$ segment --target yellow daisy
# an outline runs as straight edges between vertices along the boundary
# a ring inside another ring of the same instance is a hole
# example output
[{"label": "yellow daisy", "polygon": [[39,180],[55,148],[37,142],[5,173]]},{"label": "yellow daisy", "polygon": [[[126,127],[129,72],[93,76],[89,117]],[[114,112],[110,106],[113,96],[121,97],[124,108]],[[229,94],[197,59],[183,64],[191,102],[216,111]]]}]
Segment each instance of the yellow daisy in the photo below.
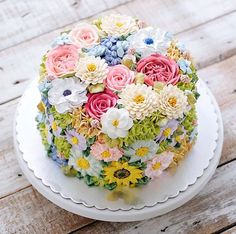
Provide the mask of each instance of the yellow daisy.
[{"label": "yellow daisy", "polygon": [[131,184],[129,183],[133,183],[134,184],[138,182],[138,179],[141,179],[143,176],[143,171],[133,166],[128,165],[128,162],[123,163],[119,162],[112,162],[110,165],[104,168],[104,176],[105,174],[104,180],[108,182],[110,184],[115,182],[118,185],[116,186],[120,186],[122,185],[127,186]]}]

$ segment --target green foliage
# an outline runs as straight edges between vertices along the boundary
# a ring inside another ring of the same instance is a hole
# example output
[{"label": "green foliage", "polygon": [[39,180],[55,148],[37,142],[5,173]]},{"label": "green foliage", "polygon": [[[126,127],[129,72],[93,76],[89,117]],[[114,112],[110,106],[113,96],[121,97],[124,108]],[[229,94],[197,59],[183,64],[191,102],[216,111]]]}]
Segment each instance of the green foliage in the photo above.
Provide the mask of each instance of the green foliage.
[{"label": "green foliage", "polygon": [[84,179],[85,183],[89,186],[98,186],[100,183],[98,178],[94,176],[86,175],[85,174]]},{"label": "green foliage", "polygon": [[71,166],[67,165],[68,166],[62,166],[61,168],[63,172],[66,176],[73,177],[77,176],[78,172]]},{"label": "green foliage", "polygon": [[54,139],[54,143],[58,151],[59,152],[67,159],[69,158],[70,154],[70,150],[72,146],[71,145],[64,137],[55,137]]},{"label": "green foliage", "polygon": [[71,125],[72,121],[72,117],[70,113],[67,113],[61,114],[57,112],[54,106],[50,108],[49,111],[52,114],[57,125],[63,129],[65,129],[69,126],[67,125]]},{"label": "green foliage", "polygon": [[147,117],[143,120],[135,120],[134,123],[133,127],[129,130],[128,135],[124,138],[120,138],[124,143],[127,146],[133,143],[138,140],[150,140],[155,138],[159,133],[160,132],[159,121],[163,119],[165,117],[158,112],[156,112],[151,115],[152,116]]}]

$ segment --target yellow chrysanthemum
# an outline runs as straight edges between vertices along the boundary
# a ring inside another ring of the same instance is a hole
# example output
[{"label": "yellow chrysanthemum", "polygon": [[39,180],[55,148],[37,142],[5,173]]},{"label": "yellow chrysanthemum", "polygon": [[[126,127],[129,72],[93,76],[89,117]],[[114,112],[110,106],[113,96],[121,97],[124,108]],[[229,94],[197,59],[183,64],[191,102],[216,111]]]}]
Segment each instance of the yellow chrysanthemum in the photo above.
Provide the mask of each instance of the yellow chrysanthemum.
[{"label": "yellow chrysanthemum", "polygon": [[85,136],[86,137],[91,137],[99,135],[101,131],[101,128],[100,123],[94,123],[95,120],[88,116],[85,111],[84,108],[80,107],[76,109],[74,109],[72,116],[72,125],[76,130],[79,133]]},{"label": "yellow chrysanthemum", "polygon": [[119,186],[123,185],[125,186],[129,186],[131,182],[133,184],[134,184],[138,182],[138,179],[140,179],[143,177],[142,172],[143,171],[133,166],[128,165],[128,163],[127,162],[123,163],[117,162],[112,162],[111,165],[108,166],[104,168],[104,176],[105,174],[104,180],[108,182],[109,184],[112,183],[116,183],[118,187]]},{"label": "yellow chrysanthemum", "polygon": [[177,46],[177,41],[172,41],[167,51],[167,56],[170,58],[175,59],[173,60],[177,61],[181,58],[189,60],[193,61],[192,60],[192,59],[189,53],[185,51],[185,52],[182,53],[178,47]]}]

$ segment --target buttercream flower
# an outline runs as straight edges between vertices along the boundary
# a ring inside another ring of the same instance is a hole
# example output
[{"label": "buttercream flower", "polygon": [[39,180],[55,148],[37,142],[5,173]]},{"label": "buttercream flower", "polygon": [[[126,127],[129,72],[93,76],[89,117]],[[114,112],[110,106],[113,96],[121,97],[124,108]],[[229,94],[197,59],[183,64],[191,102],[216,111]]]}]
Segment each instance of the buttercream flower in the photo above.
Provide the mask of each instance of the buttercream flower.
[{"label": "buttercream flower", "polygon": [[186,74],[192,74],[192,71],[190,67],[191,63],[191,61],[184,59],[179,59],[178,62],[177,62],[180,68],[183,72],[184,74],[188,73]]},{"label": "buttercream flower", "polygon": [[96,136],[98,136],[101,132],[101,130],[100,121],[96,119],[91,118],[86,112],[84,107],[81,106],[81,107],[74,109],[72,115],[72,125],[76,130],[79,133],[83,135],[87,138],[87,137],[90,138]]},{"label": "buttercream flower", "polygon": [[74,45],[63,45],[57,47],[49,52],[46,56],[46,63],[45,61],[46,69],[48,75],[56,76],[59,77],[65,75],[70,74],[75,72],[76,64],[77,61],[79,57],[78,54],[78,48]]},{"label": "buttercream flower", "polygon": [[66,137],[68,141],[72,146],[75,150],[79,150],[81,151],[86,150],[87,146],[85,137],[78,133],[74,130],[69,130],[67,131],[66,132]]},{"label": "buttercream flower", "polygon": [[127,162],[123,163],[119,162],[111,162],[110,166],[104,167],[104,181],[105,181],[110,184],[112,183],[116,183],[117,186],[122,186],[120,185],[129,186],[130,184],[134,184],[138,182],[138,180],[142,178],[143,176],[143,172],[141,169],[137,168],[134,166],[130,166]]},{"label": "buttercream flower", "polygon": [[159,28],[155,29],[151,27],[147,27],[142,29],[141,29],[134,34],[129,37],[128,39],[130,43],[130,48],[135,50],[142,55],[142,57],[148,56],[153,53],[155,53],[166,54],[168,46],[170,45],[172,39],[172,35],[169,32],[163,31]]},{"label": "buttercream flower", "polygon": [[158,145],[155,141],[151,140],[145,141],[147,140],[139,140],[130,145],[128,150],[125,150],[125,155],[130,156],[130,162],[141,160],[141,162],[144,162],[151,159],[155,156],[158,149]]},{"label": "buttercream flower", "polygon": [[129,44],[128,41],[124,40],[124,39],[111,36],[109,36],[107,37],[102,39],[100,44],[95,46],[88,50],[88,55],[91,55],[97,57],[101,57],[103,60],[104,58],[106,62],[109,66],[113,66],[121,63],[122,59],[127,52]]},{"label": "buttercream flower", "polygon": [[165,125],[160,128],[160,132],[158,136],[155,139],[156,142],[160,142],[166,139],[170,139],[173,134],[177,129],[179,125],[179,121],[175,120],[176,119],[172,119],[168,121],[166,125]]},{"label": "buttercream flower", "polygon": [[57,47],[58,45],[62,45],[71,44],[71,40],[69,38],[67,33],[62,33],[62,34],[54,39],[52,43],[52,47]]},{"label": "buttercream flower", "polygon": [[59,137],[62,131],[62,128],[59,126],[58,125],[53,116],[51,115],[50,114],[48,118],[53,134],[57,137]]},{"label": "buttercream flower", "polygon": [[92,84],[103,83],[103,81],[106,77],[108,72],[107,64],[106,64],[105,60],[98,57],[91,56],[87,56],[83,58],[80,58],[77,65],[76,77],[77,76],[78,77],[87,84]]},{"label": "buttercream flower", "polygon": [[105,144],[102,144],[98,142],[97,142],[91,146],[91,155],[95,157],[96,159],[105,161],[106,162],[113,161],[117,161],[122,157],[123,153],[123,151],[117,147],[114,147],[112,148]]},{"label": "buttercream flower", "polygon": [[144,84],[129,84],[124,88],[120,94],[119,93],[120,98],[117,103],[124,105],[125,109],[129,110],[130,116],[134,119],[143,119],[147,116],[156,111],[157,105],[157,93],[151,89],[153,88],[149,86],[149,87]]},{"label": "buttercream flower", "polygon": [[145,175],[153,179],[157,177],[166,169],[167,169],[172,162],[173,161],[174,153],[170,152],[163,152],[163,153],[156,156],[153,160],[148,162],[147,165],[147,167],[145,171]]},{"label": "buttercream flower", "polygon": [[116,36],[128,35],[130,33],[134,32],[138,30],[138,27],[134,18],[129,16],[117,14],[110,14],[112,15],[104,16],[102,17],[100,26],[103,31],[109,35]]},{"label": "buttercream flower", "polygon": [[111,91],[107,89],[106,88],[103,92],[92,94],[88,94],[88,100],[86,104],[85,105],[86,112],[93,118],[96,119],[100,119],[102,115],[103,114],[107,112],[110,108],[115,106],[117,102],[118,96]]},{"label": "buttercream flower", "polygon": [[73,166],[74,169],[80,172],[82,176],[88,175],[97,177],[99,176],[102,169],[102,167],[99,161],[97,161],[94,157],[90,155],[86,157],[84,156],[83,155],[81,151],[76,151],[72,149],[71,152],[70,159],[69,157],[68,165]]},{"label": "buttercream flower", "polygon": [[128,133],[128,131],[133,125],[133,120],[130,118],[129,113],[126,109],[124,109],[110,108],[107,112],[103,114],[101,118],[102,130],[103,133],[107,134],[110,138],[114,139],[118,137],[126,137]]},{"label": "buttercream flower", "polygon": [[48,92],[48,99],[50,104],[55,106],[56,110],[60,113],[64,113],[70,111],[74,108],[83,105],[87,100],[88,99],[86,95],[87,91],[86,90],[86,85],[82,84],[77,78],[66,78],[64,79],[56,79],[51,82],[52,86],[50,90]]},{"label": "buttercream flower", "polygon": [[93,25],[84,22],[77,24],[71,31],[70,30],[69,37],[73,44],[74,44],[80,48],[89,48],[99,42],[99,37],[97,27]]},{"label": "buttercream flower", "polygon": [[175,85],[179,80],[180,79],[179,68],[177,64],[174,60],[170,59],[165,56],[158,54],[153,54],[149,56],[142,59],[138,62],[136,70],[145,74],[149,78],[154,81],[157,81],[162,82],[166,84],[171,84]]},{"label": "buttercream flower", "polygon": [[187,97],[182,90],[181,91],[178,87],[171,85],[167,85],[169,86],[165,86],[160,92],[158,96],[158,108],[159,110],[162,114],[167,116],[167,118],[172,119],[182,118],[184,113],[188,110],[188,104]]},{"label": "buttercream flower", "polygon": [[104,81],[107,87],[108,88],[113,91],[119,91],[124,88],[127,84],[129,84],[133,83],[134,79],[134,72],[128,69],[126,66],[122,65],[115,65],[117,66],[110,67],[109,70],[107,77]]}]

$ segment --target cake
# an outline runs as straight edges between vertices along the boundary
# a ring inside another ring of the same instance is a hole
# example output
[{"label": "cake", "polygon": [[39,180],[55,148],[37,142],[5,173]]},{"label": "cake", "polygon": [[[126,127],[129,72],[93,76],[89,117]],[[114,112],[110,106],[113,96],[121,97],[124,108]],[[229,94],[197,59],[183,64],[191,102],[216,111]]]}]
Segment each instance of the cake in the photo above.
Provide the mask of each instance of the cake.
[{"label": "cake", "polygon": [[198,79],[195,68],[189,53],[182,44],[175,39],[170,33],[155,27],[149,26],[137,18],[118,14],[104,15],[90,22],[80,22],[71,29],[63,32],[53,40],[50,48],[42,58],[38,88],[41,95],[41,100],[37,107],[39,111],[36,119],[39,132],[48,157],[55,161],[65,175],[75,177],[82,180],[89,186],[101,186],[110,190],[120,186],[137,187],[161,178],[162,173],[172,167],[178,167],[180,161],[184,159],[196,141],[197,133],[197,125],[196,102],[199,95],[196,88],[196,83]]}]

